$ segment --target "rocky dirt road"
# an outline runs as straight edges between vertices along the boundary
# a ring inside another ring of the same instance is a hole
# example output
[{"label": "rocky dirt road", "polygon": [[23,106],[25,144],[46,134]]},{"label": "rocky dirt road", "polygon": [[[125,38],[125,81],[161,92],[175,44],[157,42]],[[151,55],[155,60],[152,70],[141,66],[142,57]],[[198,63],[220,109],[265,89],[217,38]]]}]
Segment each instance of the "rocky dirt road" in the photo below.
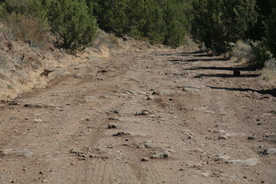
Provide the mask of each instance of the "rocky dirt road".
[{"label": "rocky dirt road", "polygon": [[12,183],[25,184],[47,183],[54,184],[159,184],[163,183],[174,184],[215,184],[219,183],[230,184],[245,184],[276,183],[276,95],[275,86],[266,86],[263,80],[253,71],[241,69],[241,76],[233,76],[233,69],[238,65],[219,57],[212,57],[200,52],[177,50],[163,50],[159,51],[146,51],[118,54],[108,59],[99,60],[74,68],[73,74],[53,82],[48,88],[36,90],[0,107],[0,184]]}]

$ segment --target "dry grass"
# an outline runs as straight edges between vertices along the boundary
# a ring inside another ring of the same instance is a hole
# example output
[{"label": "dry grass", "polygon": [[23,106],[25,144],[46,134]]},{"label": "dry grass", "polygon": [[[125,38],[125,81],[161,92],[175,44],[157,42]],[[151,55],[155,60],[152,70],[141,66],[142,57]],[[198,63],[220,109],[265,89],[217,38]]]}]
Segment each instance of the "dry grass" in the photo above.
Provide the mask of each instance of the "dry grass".
[{"label": "dry grass", "polygon": [[272,58],[270,59],[265,62],[265,66],[262,70],[262,72],[261,72],[264,79],[269,82],[272,83],[276,84],[276,59],[274,58]]},{"label": "dry grass", "polygon": [[232,55],[232,59],[238,61],[236,62],[245,61],[249,62],[255,60],[255,57],[253,53],[252,48],[249,43],[248,43],[241,41],[237,41],[237,43],[236,43],[234,48],[231,54]]},{"label": "dry grass", "polygon": [[110,49],[117,48],[119,47],[119,43],[118,39],[115,35],[106,33],[104,31],[100,30],[99,30],[97,34],[97,36],[93,42],[93,47],[98,48],[103,45],[109,48]]},{"label": "dry grass", "polygon": [[42,21],[34,17],[26,15],[21,14],[17,14],[19,15],[13,13],[4,20],[4,24],[6,25],[7,29],[5,30],[5,34],[9,36],[9,39],[15,39],[23,41],[27,43],[29,43],[30,46],[35,47],[43,47],[48,41],[50,36],[49,35],[49,27]]}]

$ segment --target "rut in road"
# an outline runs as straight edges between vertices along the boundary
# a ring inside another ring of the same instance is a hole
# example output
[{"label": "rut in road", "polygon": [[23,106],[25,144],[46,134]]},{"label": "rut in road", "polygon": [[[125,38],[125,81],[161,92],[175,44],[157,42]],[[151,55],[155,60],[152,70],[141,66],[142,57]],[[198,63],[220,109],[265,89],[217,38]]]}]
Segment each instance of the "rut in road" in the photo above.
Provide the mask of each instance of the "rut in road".
[{"label": "rut in road", "polygon": [[[44,183],[72,184],[139,183],[143,184],[164,183],[214,183],[276,183],[276,153],[276,129],[275,122],[276,118],[275,87],[266,85],[255,71],[241,70],[241,76],[233,76],[233,71],[239,65],[219,57],[209,56],[200,52],[177,50],[152,50],[117,54],[109,58],[91,62],[74,69],[74,74],[57,80],[49,88],[35,90],[15,100],[17,105],[6,105],[0,108],[0,183]],[[115,126],[108,129],[109,123]]]}]

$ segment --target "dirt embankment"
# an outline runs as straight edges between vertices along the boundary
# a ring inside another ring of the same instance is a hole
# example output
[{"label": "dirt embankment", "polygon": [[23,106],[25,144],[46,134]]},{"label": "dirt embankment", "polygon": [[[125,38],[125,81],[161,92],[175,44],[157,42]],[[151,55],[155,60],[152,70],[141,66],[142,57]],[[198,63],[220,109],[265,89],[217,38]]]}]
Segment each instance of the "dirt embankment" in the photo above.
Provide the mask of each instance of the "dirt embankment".
[{"label": "dirt embankment", "polygon": [[17,97],[17,96],[34,88],[43,88],[52,80],[71,74],[75,67],[83,64],[110,57],[114,53],[138,50],[148,48],[146,49],[154,48],[146,43],[129,38],[125,38],[124,41],[114,36],[101,31],[98,37],[94,42],[94,46],[87,49],[85,51],[73,56],[68,54],[64,50],[57,49],[48,43],[42,47],[33,47],[26,43],[5,38],[4,33],[0,33],[0,101],[5,102],[9,101]]},{"label": "dirt embankment", "polygon": [[[272,184],[276,183],[275,171],[276,167],[276,100],[275,87],[266,84],[257,72],[238,67],[236,63],[202,53],[188,50],[162,50],[138,51],[118,53],[109,58],[104,58],[84,63],[73,67],[72,73],[47,88],[33,91],[14,100],[12,104],[1,107],[0,116],[0,183],[41,183],[74,184],[125,183],[158,184],[162,183],[175,184],[191,183],[196,184],[210,183],[215,184],[258,184],[263,183]],[[232,75],[235,69],[240,70],[240,75]]]}]

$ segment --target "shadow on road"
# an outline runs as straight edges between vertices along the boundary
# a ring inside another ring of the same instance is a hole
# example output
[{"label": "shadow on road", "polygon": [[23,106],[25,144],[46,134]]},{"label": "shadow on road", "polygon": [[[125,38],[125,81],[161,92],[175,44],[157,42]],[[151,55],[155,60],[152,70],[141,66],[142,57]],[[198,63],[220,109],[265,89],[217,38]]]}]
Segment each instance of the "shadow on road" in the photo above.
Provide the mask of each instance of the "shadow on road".
[{"label": "shadow on road", "polygon": [[195,78],[209,77],[213,77],[228,78],[248,78],[257,77],[260,75],[256,74],[246,74],[237,76],[232,74],[200,74],[194,77]]},{"label": "shadow on road", "polygon": [[262,90],[256,90],[248,88],[230,88],[222,87],[218,87],[206,86],[212,89],[219,90],[235,91],[248,92],[248,91],[255,92],[256,92],[263,95],[267,94],[272,96],[275,97],[276,97],[276,89]]},{"label": "shadow on road", "polygon": [[195,67],[191,68],[188,68],[184,70],[216,70],[231,71],[237,70],[242,71],[255,71],[255,69],[254,68],[240,67]]},{"label": "shadow on road", "polygon": [[228,58],[205,58],[203,59],[197,58],[193,59],[173,59],[168,61],[173,62],[205,62],[220,61],[227,61],[230,59]]}]

